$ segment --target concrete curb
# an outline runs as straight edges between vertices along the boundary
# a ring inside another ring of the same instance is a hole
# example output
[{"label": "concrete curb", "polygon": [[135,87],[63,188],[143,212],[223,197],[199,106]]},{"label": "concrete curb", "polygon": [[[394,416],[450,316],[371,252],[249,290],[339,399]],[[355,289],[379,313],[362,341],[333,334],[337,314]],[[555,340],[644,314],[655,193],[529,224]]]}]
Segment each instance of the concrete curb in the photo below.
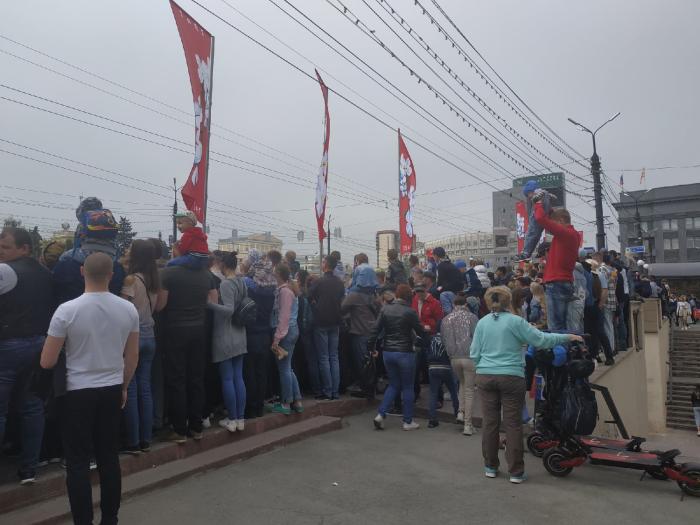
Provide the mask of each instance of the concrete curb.
[{"label": "concrete curb", "polygon": [[[183,479],[204,471],[222,467],[310,437],[342,428],[342,420],[336,417],[326,416],[316,416],[255,435],[184,458],[178,461],[173,461],[124,477],[122,481],[122,499],[124,499],[175,483]],[[50,525],[60,523],[71,517],[66,496],[59,496],[2,515],[3,522],[39,525]],[[99,506],[99,487],[93,487],[93,499],[95,506]]]},{"label": "concrete curb", "polygon": [[[287,416],[279,414],[269,414],[264,417],[248,420],[245,432],[232,434],[215,424],[212,428],[204,432],[204,439],[196,443],[191,439],[184,445],[166,442],[154,443],[151,452],[137,456],[121,456],[120,461],[123,478],[159,467],[171,462],[198,456],[206,451],[257,436],[269,431],[319,416],[341,417],[367,410],[371,405],[366,399],[345,399],[324,402],[306,401],[304,413]],[[16,482],[0,484],[0,517],[8,512],[28,506],[34,506],[45,500],[66,495],[65,471],[57,466],[41,471],[36,483],[31,486],[19,486]],[[92,478],[93,485],[97,483],[98,479],[97,473],[93,471]]]}]

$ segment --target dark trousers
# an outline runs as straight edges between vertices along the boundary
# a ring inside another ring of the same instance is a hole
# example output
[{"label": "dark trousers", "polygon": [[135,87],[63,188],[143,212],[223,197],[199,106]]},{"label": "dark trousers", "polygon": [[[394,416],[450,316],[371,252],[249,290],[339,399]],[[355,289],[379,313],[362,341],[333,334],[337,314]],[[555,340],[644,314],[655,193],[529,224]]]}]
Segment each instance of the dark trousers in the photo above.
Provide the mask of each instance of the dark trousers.
[{"label": "dark trousers", "polygon": [[506,457],[509,473],[513,475],[524,474],[522,414],[525,397],[525,382],[522,377],[502,375],[476,375],[476,384],[481,396],[483,419],[482,451],[486,467],[497,469],[499,465],[498,457],[500,441],[499,431],[502,421],[506,434]]},{"label": "dark trousers", "polygon": [[272,354],[271,350],[272,338],[270,331],[258,332],[247,331],[247,348],[248,352],[245,357],[244,364],[244,380],[246,385],[247,395],[246,418],[257,417],[261,417],[264,413],[264,404],[267,391],[268,381],[268,370],[271,362]]},{"label": "dark trousers", "polygon": [[355,377],[358,385],[363,393],[369,397],[374,397],[374,389],[375,379],[372,374],[368,374],[366,366],[369,358],[369,354],[367,345],[369,338],[367,335],[350,334],[353,371]]},{"label": "dark trousers", "polygon": [[450,393],[453,406],[454,415],[456,416],[459,408],[459,397],[456,382],[452,370],[445,368],[429,368],[430,401],[429,402],[429,417],[432,421],[437,419],[437,412],[438,396],[441,391],[442,385],[446,385]]},{"label": "dark trousers", "polygon": [[181,327],[169,326],[167,337],[167,345],[164,357],[164,372],[165,376],[169,418],[170,422],[177,433],[183,435],[187,434],[189,421],[189,430],[196,432],[202,432],[202,416],[205,402],[204,377],[206,362],[205,333],[204,326],[198,327]]},{"label": "dark trousers", "polygon": [[89,465],[93,453],[96,460],[100,480],[102,525],[116,524],[120,505],[121,489],[121,474],[118,454],[122,396],[120,384],[115,386],[68,391],[65,396],[64,405],[63,438],[67,472],[66,483],[73,520],[76,525],[93,524],[93,504]]}]

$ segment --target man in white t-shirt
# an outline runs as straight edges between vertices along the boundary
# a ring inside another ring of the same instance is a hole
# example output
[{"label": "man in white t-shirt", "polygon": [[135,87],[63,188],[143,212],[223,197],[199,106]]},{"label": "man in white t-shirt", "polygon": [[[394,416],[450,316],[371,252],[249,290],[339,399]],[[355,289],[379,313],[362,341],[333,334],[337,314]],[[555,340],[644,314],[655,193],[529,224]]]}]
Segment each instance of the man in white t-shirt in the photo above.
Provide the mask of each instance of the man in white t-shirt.
[{"label": "man in white t-shirt", "polygon": [[112,275],[113,261],[107,254],[95,253],[87,257],[81,271],[85,281],[85,293],[76,299],[63,303],[56,311],[51,321],[41,357],[41,367],[53,368],[65,343],[67,378],[67,391],[64,404],[63,439],[67,470],[67,489],[74,523],[93,523],[93,508],[89,469],[90,457],[94,453],[100,475],[102,524],[116,524],[121,496],[121,475],[118,455],[119,443],[120,412],[126,401],[127,388],[136,368],[138,360],[139,316],[133,304],[110,293],[108,287]]}]

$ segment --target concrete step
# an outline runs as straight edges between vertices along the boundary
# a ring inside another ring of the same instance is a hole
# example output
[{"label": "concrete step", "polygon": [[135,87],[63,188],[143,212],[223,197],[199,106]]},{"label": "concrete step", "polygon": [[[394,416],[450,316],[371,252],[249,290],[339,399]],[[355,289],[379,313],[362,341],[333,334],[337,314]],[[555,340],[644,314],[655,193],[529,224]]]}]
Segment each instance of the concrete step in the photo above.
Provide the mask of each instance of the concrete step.
[{"label": "concrete step", "polygon": [[[122,497],[125,498],[169,485],[200,472],[220,467],[258,455],[312,436],[342,428],[342,421],[339,417],[315,416],[256,435],[238,440],[225,445],[213,448],[204,452],[124,477],[122,481]],[[3,515],[3,523],[42,525],[57,524],[70,517],[67,498],[61,496],[39,502]],[[99,487],[93,487],[93,500],[96,506],[99,504]]]},{"label": "concrete step", "polygon": [[[185,446],[167,442],[154,442],[151,452],[137,456],[123,455],[119,457],[123,477],[164,466],[169,463],[199,456],[209,450],[261,435],[267,432],[319,416],[341,417],[362,412],[373,405],[365,399],[343,398],[336,401],[305,401],[305,413],[288,416],[280,414],[268,414],[261,418],[247,420],[245,432],[231,434],[216,424],[204,432],[204,438],[199,442],[189,439]],[[39,470],[36,484],[28,487],[19,486],[13,471],[6,472],[0,484],[0,514],[29,505],[35,505],[47,499],[65,495],[65,471],[57,465],[52,465]],[[97,482],[96,471],[93,475],[93,483]]]},{"label": "concrete step", "polygon": [[668,423],[667,421],[667,426],[671,428],[685,430],[689,430],[693,431],[697,429],[696,428],[694,424],[677,423],[670,421]]}]

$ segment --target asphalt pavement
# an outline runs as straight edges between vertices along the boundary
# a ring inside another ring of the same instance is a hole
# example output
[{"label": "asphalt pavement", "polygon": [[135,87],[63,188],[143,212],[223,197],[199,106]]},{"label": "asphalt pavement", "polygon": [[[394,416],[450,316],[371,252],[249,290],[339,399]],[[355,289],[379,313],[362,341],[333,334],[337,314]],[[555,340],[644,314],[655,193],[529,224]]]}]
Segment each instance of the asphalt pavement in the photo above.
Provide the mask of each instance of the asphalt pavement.
[{"label": "asphalt pavement", "polygon": [[595,524],[694,523],[700,514],[700,498],[687,497],[681,502],[681,492],[675,483],[641,478],[638,472],[584,465],[564,479],[554,478],[545,471],[540,461],[526,453],[527,483],[513,486],[503,474],[496,479],[487,479],[483,476],[480,436],[464,437],[457,425],[444,423],[435,429],[427,429],[423,420],[421,430],[406,433],[400,429],[400,418],[389,418],[385,431],[373,431],[370,413],[346,418],[343,430],[319,436],[234,465],[198,475],[174,485],[123,502],[119,522],[127,524],[176,524],[241,523],[250,524],[331,525],[368,523],[445,525],[470,523],[527,524]]}]

